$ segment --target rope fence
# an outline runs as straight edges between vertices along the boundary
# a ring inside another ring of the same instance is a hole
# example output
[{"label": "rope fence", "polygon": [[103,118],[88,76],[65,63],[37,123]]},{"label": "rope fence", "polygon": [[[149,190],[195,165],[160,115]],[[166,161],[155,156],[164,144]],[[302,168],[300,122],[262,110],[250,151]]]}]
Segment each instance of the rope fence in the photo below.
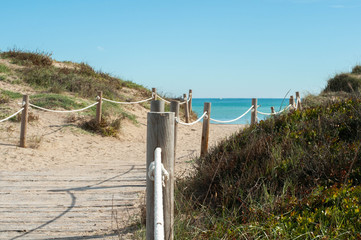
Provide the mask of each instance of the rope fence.
[{"label": "rope fence", "polygon": [[204,112],[202,116],[200,117],[195,121],[191,123],[186,123],[181,121],[178,117],[174,119],[176,120],[176,122],[182,125],[189,126],[191,126],[201,121],[203,118],[207,118],[208,116],[207,117],[207,112]]},{"label": "rope fence", "polygon": [[215,122],[222,123],[229,123],[234,122],[241,119],[242,118],[250,111],[255,107],[253,106],[251,106],[247,111],[240,116],[234,119],[230,120],[228,120],[224,121],[211,118],[209,119]]},{"label": "rope fence", "polygon": [[[293,106],[291,104],[289,105],[283,109],[277,112],[271,113],[266,113],[259,111],[257,111],[258,113],[262,115],[269,116],[277,115],[287,110],[291,107]],[[297,109],[297,105],[293,107],[295,108],[296,109]]]},{"label": "rope fence", "polygon": [[29,106],[45,111],[49,112],[62,113],[70,113],[83,111],[92,107],[98,104],[98,102],[96,102],[86,107],[81,109],[71,110],[56,110],[48,109],[29,103]]},{"label": "rope fence", "polygon": [[10,116],[5,118],[5,119],[0,120],[0,124],[2,122],[4,122],[8,120],[17,115],[25,109],[23,108],[20,109],[20,110]]},{"label": "rope fence", "polygon": [[113,103],[120,104],[128,105],[135,104],[139,104],[145,102],[151,101],[154,98],[152,97],[147,99],[134,102],[121,102],[108,99],[104,98],[102,98],[102,100]]}]

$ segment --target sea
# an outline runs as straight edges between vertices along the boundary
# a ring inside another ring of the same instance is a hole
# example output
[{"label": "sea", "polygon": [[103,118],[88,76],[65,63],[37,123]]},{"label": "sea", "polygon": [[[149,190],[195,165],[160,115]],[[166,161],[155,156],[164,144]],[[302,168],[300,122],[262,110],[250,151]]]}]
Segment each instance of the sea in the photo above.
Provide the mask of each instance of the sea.
[{"label": "sea", "polygon": [[[211,118],[222,121],[232,120],[237,118],[247,111],[252,105],[252,98],[192,98],[192,110],[199,116],[203,115],[204,105],[205,102],[211,102]],[[279,98],[258,98],[258,111],[266,113],[271,113],[271,107],[274,107],[275,111],[279,111],[288,106],[289,104],[289,99]],[[250,124],[251,120],[251,111],[239,120],[231,123],[225,123],[228,124]],[[258,114],[258,120],[263,120],[269,116]],[[221,124],[223,123],[218,123],[211,121],[211,123],[217,124]]]}]

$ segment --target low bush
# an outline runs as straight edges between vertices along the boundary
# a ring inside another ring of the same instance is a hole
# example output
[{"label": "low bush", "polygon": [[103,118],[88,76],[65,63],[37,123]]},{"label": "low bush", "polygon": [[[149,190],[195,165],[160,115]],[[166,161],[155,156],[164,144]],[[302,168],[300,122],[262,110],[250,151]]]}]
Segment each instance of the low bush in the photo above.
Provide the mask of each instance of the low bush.
[{"label": "low bush", "polygon": [[352,72],[350,73],[355,74],[359,74],[357,75],[361,74],[361,65],[356,65],[352,70]]},{"label": "low bush", "polygon": [[350,93],[355,92],[359,92],[361,89],[361,79],[351,74],[342,73],[337,75],[328,81],[327,85],[324,91],[325,92],[339,92],[341,91]]},{"label": "low bush", "polygon": [[80,126],[82,129],[95,133],[102,135],[100,136],[111,137],[118,137],[119,135],[119,131],[121,127],[121,121],[125,118],[118,118],[112,121],[108,120],[108,119],[103,117],[99,125],[94,118],[88,121],[83,122]]},{"label": "low bush", "polygon": [[51,66],[52,62],[51,53],[49,53],[38,51],[26,51],[15,48],[5,52],[1,52],[0,55],[3,58],[7,58],[12,59],[12,62],[16,64],[25,65],[46,66]]}]

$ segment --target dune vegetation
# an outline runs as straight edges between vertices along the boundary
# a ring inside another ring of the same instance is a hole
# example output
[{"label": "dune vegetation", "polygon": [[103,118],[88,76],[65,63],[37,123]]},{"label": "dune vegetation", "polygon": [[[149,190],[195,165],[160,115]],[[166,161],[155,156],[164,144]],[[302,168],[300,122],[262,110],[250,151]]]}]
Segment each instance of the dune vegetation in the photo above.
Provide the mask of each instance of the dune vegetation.
[{"label": "dune vegetation", "polygon": [[269,118],[226,139],[202,158],[195,159],[195,170],[193,174],[177,181],[176,200],[175,239],[361,239],[361,233],[361,108],[360,89],[361,83],[361,66],[356,66],[351,73],[340,74],[329,80],[325,89],[319,96],[308,96],[303,101],[305,109],[290,112]]},{"label": "dune vegetation", "polygon": [[[103,72],[94,70],[91,66],[85,63],[61,62],[52,59],[52,54],[39,51],[27,51],[16,49],[11,50],[0,52],[0,80],[8,84],[27,87],[34,93],[30,97],[32,103],[38,106],[50,109],[60,109],[69,110],[83,108],[96,101],[97,91],[102,91],[104,97],[113,100],[128,102],[151,97],[151,91],[141,85],[128,81],[122,79]],[[95,114],[95,108],[92,108],[88,111],[80,113],[78,119],[71,118],[71,122],[78,122],[79,127],[92,132],[100,134],[104,136],[118,136],[122,120],[127,119],[135,123],[137,122],[135,116],[125,108],[117,104],[104,102],[103,107],[103,118],[100,125],[95,124],[94,118]],[[23,94],[5,89],[0,89],[0,104],[8,103],[12,99],[21,99]],[[6,108],[0,116],[6,117],[11,111]],[[149,109],[149,104],[144,103],[142,106]]]}]

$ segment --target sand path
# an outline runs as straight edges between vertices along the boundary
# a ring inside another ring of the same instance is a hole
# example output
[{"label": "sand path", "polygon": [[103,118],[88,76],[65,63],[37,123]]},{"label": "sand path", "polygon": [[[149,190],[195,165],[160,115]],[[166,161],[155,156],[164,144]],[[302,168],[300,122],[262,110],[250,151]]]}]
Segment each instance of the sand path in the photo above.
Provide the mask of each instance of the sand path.
[{"label": "sand path", "polygon": [[[29,148],[25,149],[17,147],[20,123],[7,122],[0,125],[0,239],[131,239],[131,235],[127,234],[129,224],[133,221],[139,212],[140,195],[145,191],[146,110],[139,106],[134,106],[129,109],[138,116],[139,124],[135,126],[129,122],[124,124],[120,139],[100,137],[86,133],[71,124],[66,123],[64,115],[53,113],[46,113],[33,110],[39,116],[39,120],[30,124],[28,132],[29,140],[33,145],[40,145],[37,149]],[[191,166],[190,160],[200,154],[201,124],[199,123],[191,127],[179,126],[176,165],[176,171],[178,175]],[[242,127],[238,125],[211,125],[210,144],[214,144]]]}]

